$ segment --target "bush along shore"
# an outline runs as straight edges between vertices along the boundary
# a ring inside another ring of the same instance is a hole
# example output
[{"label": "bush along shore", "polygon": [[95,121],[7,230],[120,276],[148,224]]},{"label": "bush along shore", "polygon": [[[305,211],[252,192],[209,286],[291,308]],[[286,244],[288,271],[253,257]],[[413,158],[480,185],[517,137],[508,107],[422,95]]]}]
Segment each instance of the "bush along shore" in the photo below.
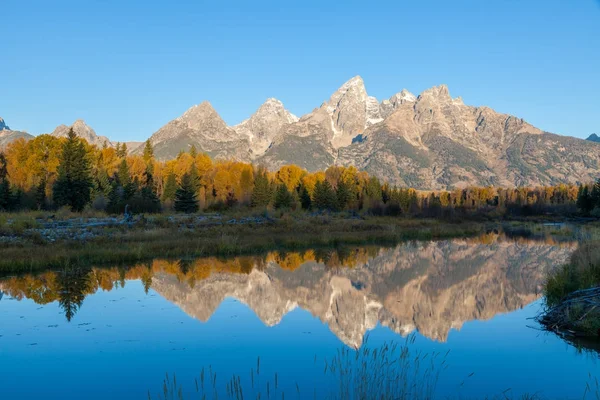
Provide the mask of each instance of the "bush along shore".
[{"label": "bush along shore", "polygon": [[538,318],[539,322],[547,329],[569,340],[581,338],[592,339],[591,347],[599,347],[594,345],[600,340],[600,240],[591,240],[582,244],[579,249],[574,252],[569,263],[552,271],[545,285],[544,292],[546,298],[547,308]]}]

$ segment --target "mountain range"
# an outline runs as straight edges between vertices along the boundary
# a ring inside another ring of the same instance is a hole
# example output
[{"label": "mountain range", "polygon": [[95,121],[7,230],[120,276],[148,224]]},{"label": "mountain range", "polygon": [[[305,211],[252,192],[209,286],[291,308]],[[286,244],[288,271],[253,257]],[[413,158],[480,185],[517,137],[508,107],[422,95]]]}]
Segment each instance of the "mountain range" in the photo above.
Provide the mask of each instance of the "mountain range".
[{"label": "mountain range", "polygon": [[292,271],[281,268],[277,263],[271,262],[263,269],[253,268],[249,274],[213,273],[207,278],[192,285],[170,273],[160,273],[152,278],[152,289],[196,319],[207,322],[226,298],[234,298],[250,307],[265,325],[274,326],[280,323],[285,315],[296,308],[301,308],[320,320],[344,343],[355,348],[360,347],[367,332],[381,324],[402,335],[406,335],[416,330],[424,336],[445,342],[451,329],[460,329],[465,322],[473,320],[487,320],[498,314],[520,309],[539,298],[542,286],[549,267],[566,262],[576,245],[559,246],[542,242],[521,243],[499,239],[486,243],[475,243],[469,240],[458,240],[424,243],[406,243],[391,249],[383,249],[368,261],[350,268],[332,268],[314,261],[304,263]]},{"label": "mountain range", "polygon": [[[499,113],[485,106],[477,107],[465,105],[461,98],[451,98],[448,87],[443,85],[426,90],[418,96],[404,90],[381,102],[368,94],[361,76],[356,76],[345,83],[326,101],[311,112],[299,118],[289,112],[279,100],[270,98],[248,119],[235,126],[228,126],[208,101],[188,109],[183,115],[169,122],[150,137],[157,159],[175,158],[179,152],[189,150],[192,146],[216,159],[230,159],[261,164],[273,170],[287,164],[296,164],[310,171],[322,170],[333,165],[354,166],[393,184],[421,189],[445,189],[491,185],[507,187],[549,185],[595,181],[600,171],[600,143],[544,132],[518,117]],[[114,145],[106,138],[98,135],[81,120],[72,125],[77,134],[94,144]],[[5,127],[0,140],[0,146],[18,137],[29,138],[23,132],[13,133]],[[64,137],[68,127],[61,125],[51,134]],[[128,148],[135,154],[142,153],[142,146],[134,144]]]},{"label": "mountain range", "polygon": [[[310,250],[305,253],[270,254],[265,257],[243,257],[239,259],[156,260],[146,266],[141,264],[128,271],[121,268],[90,270],[88,274],[90,285],[79,298],[82,302],[86,295],[123,287],[122,279],[141,279],[146,290],[150,288],[190,316],[207,323],[226,299],[233,298],[249,307],[266,326],[280,325],[287,313],[298,308],[306,311],[326,325],[343,343],[355,348],[360,347],[366,334],[380,324],[403,336],[415,331],[436,341],[446,341],[451,330],[459,330],[466,321],[490,319],[499,314],[520,309],[539,298],[549,268],[566,263],[577,246],[576,242],[555,242],[551,240],[510,239],[503,234],[490,233],[481,237],[430,242],[406,242],[392,248],[348,248],[338,251]],[[4,291],[16,299],[28,298],[40,304],[61,299],[62,293],[73,293],[67,290],[69,279],[61,280],[54,271],[38,275],[0,278],[0,299]]]}]

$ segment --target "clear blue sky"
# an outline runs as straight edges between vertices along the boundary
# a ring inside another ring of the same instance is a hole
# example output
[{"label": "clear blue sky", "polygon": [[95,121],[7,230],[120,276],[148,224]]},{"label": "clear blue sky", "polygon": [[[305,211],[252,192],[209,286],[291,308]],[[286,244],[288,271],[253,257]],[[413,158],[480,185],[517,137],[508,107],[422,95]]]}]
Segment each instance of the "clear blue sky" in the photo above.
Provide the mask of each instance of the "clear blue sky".
[{"label": "clear blue sky", "polygon": [[446,82],[453,96],[461,96],[468,105],[484,105],[524,118],[544,130],[581,137],[600,131],[600,3],[596,0],[501,0],[359,1],[280,1],[258,2],[244,1],[2,0],[0,7],[0,114],[11,128],[38,134],[52,131],[55,126],[82,118],[99,133],[115,140],[142,140],[193,105],[208,99],[231,126],[248,117],[267,97],[278,97],[294,114],[301,115],[320,105],[339,86],[354,75],[362,75],[369,93],[381,100],[405,88],[417,94],[429,87]]}]

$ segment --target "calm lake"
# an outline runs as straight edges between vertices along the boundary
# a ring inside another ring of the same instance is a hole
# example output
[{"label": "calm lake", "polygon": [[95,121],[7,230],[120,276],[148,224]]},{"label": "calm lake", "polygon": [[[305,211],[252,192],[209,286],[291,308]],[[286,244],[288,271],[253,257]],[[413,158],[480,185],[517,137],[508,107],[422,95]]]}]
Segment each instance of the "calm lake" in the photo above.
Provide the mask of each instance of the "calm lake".
[{"label": "calm lake", "polygon": [[187,398],[197,398],[194,379],[199,377],[203,367],[211,366],[223,390],[231,374],[239,374],[246,385],[260,362],[260,375],[271,378],[277,372],[278,390],[290,398],[321,398],[337,385],[324,371],[325,359],[330,359],[340,350],[382,346],[385,341],[404,344],[409,337],[411,350],[425,354],[439,353],[447,366],[440,374],[434,392],[441,398],[470,398],[537,393],[546,398],[582,398],[590,375],[600,377],[600,360],[596,352],[580,350],[552,334],[541,332],[533,318],[541,309],[540,292],[547,268],[564,263],[577,246],[574,242],[512,240],[495,234],[479,238],[407,243],[391,248],[355,248],[340,250],[319,250],[228,259],[209,258],[183,261],[157,260],[129,268],[79,269],[0,279],[0,373],[3,399],[136,399],[159,398],[166,373],[175,374]]}]

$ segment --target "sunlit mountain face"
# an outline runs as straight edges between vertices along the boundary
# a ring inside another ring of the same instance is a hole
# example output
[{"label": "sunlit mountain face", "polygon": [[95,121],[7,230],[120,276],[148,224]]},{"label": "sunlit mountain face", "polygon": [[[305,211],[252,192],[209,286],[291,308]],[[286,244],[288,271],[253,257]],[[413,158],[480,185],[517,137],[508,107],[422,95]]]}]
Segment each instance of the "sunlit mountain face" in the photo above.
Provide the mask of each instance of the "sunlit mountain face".
[{"label": "sunlit mountain face", "polygon": [[0,290],[14,299],[28,298],[39,304],[58,303],[67,320],[71,320],[81,307],[85,307],[85,297],[100,291],[109,291],[123,287],[131,280],[140,280],[146,293],[151,289],[192,317],[204,323],[209,323],[212,315],[227,298],[233,298],[247,305],[266,326],[279,325],[285,315],[296,308],[304,309],[317,318],[346,345],[355,348],[360,347],[367,333],[379,324],[403,336],[416,331],[431,339],[444,342],[453,328],[459,330],[466,321],[490,319],[496,315],[520,309],[538,298],[548,267],[565,263],[577,244],[568,242],[512,240],[495,233],[478,238],[431,242],[405,243],[393,248],[372,247],[280,253],[275,252],[259,257],[240,257],[226,260],[214,258],[175,261],[159,260],[126,268],[69,268],[65,270],[3,279],[0,283]]}]

